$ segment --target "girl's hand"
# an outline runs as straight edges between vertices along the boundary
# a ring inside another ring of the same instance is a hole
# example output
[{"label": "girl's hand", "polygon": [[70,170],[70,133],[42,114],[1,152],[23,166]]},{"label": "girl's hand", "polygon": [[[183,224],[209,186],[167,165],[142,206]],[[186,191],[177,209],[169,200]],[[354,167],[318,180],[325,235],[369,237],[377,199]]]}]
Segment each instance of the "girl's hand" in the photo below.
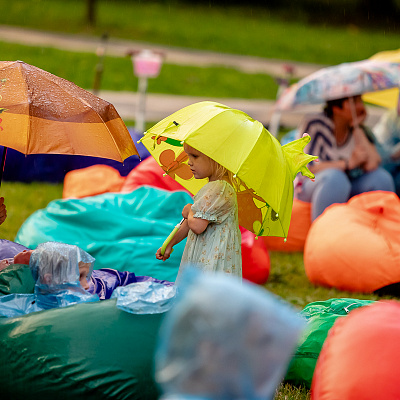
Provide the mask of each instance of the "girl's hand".
[{"label": "girl's hand", "polygon": [[169,244],[166,248],[164,253],[162,256],[161,252],[161,248],[158,249],[156,253],[156,258],[159,260],[165,261],[169,258],[172,251],[172,246]]},{"label": "girl's hand", "polygon": [[192,204],[189,203],[185,205],[182,211],[182,217],[186,219],[188,219],[189,214],[191,210]]},{"label": "girl's hand", "polygon": [[6,207],[4,203],[4,197],[0,197],[0,225],[4,222],[7,216],[7,212]]}]

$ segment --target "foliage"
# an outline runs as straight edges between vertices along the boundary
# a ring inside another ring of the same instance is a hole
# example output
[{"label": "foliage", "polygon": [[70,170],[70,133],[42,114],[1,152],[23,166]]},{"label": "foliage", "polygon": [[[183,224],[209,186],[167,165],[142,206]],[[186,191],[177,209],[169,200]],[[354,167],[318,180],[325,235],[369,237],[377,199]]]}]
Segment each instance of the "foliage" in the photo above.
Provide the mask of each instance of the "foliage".
[{"label": "foliage", "polygon": [[327,24],[307,23],[300,19],[300,13],[293,13],[293,8],[288,6],[288,12],[292,12],[294,17],[289,24],[288,19],[263,7],[225,7],[191,3],[182,3],[171,1],[159,2],[132,0],[128,1],[114,0],[102,0],[97,2],[97,25],[93,28],[85,23],[86,10],[84,0],[20,0],[7,3],[7,12],[2,14],[2,24],[19,25],[44,30],[52,30],[73,33],[102,35],[105,31],[112,37],[136,40],[181,47],[194,48],[288,60],[292,60],[322,64],[335,64],[367,58],[379,51],[397,49],[400,35],[388,24],[378,30],[366,30],[353,25],[342,27],[332,27]]}]

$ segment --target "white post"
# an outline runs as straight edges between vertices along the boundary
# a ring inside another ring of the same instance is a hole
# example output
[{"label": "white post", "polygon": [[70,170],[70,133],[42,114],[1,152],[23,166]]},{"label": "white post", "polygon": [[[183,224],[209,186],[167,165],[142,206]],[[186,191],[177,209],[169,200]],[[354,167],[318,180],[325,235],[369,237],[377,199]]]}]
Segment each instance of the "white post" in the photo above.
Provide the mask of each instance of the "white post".
[{"label": "white post", "polygon": [[144,132],[145,128],[145,119],[146,99],[146,95],[148,83],[146,76],[140,76],[138,79],[138,92],[137,103],[136,118],[136,122],[135,129],[140,132]]},{"label": "white post", "polygon": [[132,55],[132,60],[134,68],[134,73],[138,78],[137,108],[136,111],[136,122],[135,129],[140,132],[144,133],[145,127],[146,95],[148,83],[148,78],[154,78],[158,76],[160,72],[163,56],[159,53],[158,53],[145,49],[144,50],[128,53]]}]

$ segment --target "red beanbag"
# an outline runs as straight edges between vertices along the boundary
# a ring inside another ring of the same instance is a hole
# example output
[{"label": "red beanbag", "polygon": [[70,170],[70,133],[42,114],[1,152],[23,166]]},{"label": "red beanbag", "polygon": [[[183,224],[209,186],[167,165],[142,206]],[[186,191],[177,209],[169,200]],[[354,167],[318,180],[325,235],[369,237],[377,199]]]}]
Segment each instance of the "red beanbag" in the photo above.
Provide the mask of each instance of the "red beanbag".
[{"label": "red beanbag", "polygon": [[258,284],[264,284],[268,278],[270,270],[270,261],[269,254],[264,242],[261,238],[255,239],[255,235],[251,232],[241,227],[242,237],[241,249],[242,253],[242,274],[243,278]]},{"label": "red beanbag", "polygon": [[273,251],[292,252],[302,252],[304,249],[305,241],[309,230],[311,226],[311,203],[305,202],[295,199],[294,198],[290,225],[287,240],[285,243],[284,238],[276,237],[263,237],[268,249]]},{"label": "red beanbag", "polygon": [[137,188],[146,185],[172,191],[188,191],[183,186],[169,176],[163,176],[164,172],[153,157],[149,157],[142,161],[128,174],[121,190],[122,193],[127,193],[131,192]]},{"label": "red beanbag", "polygon": [[400,399],[400,371],[399,367],[400,351],[400,303],[393,301],[380,301],[353,311],[345,318],[339,318],[329,332],[317,362],[311,388],[311,400],[391,400]]},{"label": "red beanbag", "polygon": [[375,191],[361,194],[352,198],[346,204],[335,204],[327,208],[312,224],[305,243],[304,258],[305,272],[312,283],[345,290],[369,293],[385,286],[400,282],[400,201],[397,195],[390,192]]},{"label": "red beanbag", "polygon": [[108,165],[97,164],[89,167],[70,171],[66,174],[64,179],[63,194],[62,196],[64,199],[69,198],[80,198],[97,195],[109,192],[120,192],[123,184],[126,178],[121,176],[118,170]]}]

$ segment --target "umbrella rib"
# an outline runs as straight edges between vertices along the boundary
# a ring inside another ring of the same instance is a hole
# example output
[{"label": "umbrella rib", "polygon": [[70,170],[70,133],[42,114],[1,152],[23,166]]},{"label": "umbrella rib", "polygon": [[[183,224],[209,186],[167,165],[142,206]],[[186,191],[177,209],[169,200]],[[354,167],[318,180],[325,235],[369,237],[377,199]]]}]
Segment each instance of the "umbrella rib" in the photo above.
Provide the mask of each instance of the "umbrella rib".
[{"label": "umbrella rib", "polygon": [[[109,129],[104,120],[100,115],[84,98],[80,97],[79,96],[79,100],[83,103],[89,108],[94,111],[106,128],[108,133],[109,133],[109,136],[115,145],[115,147],[118,151],[119,154],[122,160],[121,154],[118,147],[116,142],[115,139],[111,133],[110,129]],[[52,74],[48,72],[43,70],[45,73],[49,74],[49,77],[45,76],[44,77],[44,78],[57,86],[63,91],[67,93],[71,96],[73,97],[74,96],[68,88],[65,88],[59,85],[59,83],[54,80],[53,77],[59,78]],[[80,87],[74,83],[63,78],[60,78],[71,84],[73,85],[77,88],[81,91],[87,92],[86,91],[86,90]],[[103,99],[99,98],[101,100],[105,102],[109,106],[112,104]],[[98,96],[96,96],[90,92],[87,93],[89,93],[96,98]]]},{"label": "umbrella rib", "polygon": [[[19,64],[20,74],[24,76],[23,83],[24,81],[25,90],[28,106],[29,116],[31,115],[31,101],[30,97],[28,93],[28,85],[25,78],[25,72],[23,68],[22,67],[22,63],[18,61],[17,62]],[[31,121],[29,117],[29,122],[29,123],[26,128],[27,129],[26,136],[26,147],[24,153],[25,156],[29,154],[28,148],[29,146],[30,141],[31,125]],[[8,67],[7,68],[11,67],[11,65]]]}]

